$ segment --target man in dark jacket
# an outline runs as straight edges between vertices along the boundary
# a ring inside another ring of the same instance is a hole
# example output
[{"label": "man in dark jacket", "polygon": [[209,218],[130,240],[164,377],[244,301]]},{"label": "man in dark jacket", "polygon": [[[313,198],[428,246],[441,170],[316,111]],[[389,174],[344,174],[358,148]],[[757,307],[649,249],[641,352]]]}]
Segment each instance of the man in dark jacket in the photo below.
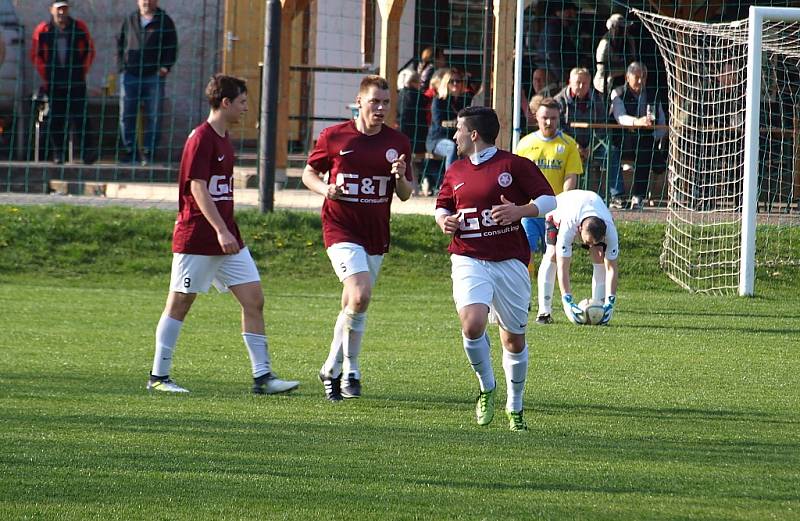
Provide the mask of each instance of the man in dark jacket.
[{"label": "man in dark jacket", "polygon": [[611,208],[621,208],[621,199],[624,194],[624,188],[620,170],[620,149],[611,137],[611,132],[603,129],[572,127],[573,123],[603,124],[610,123],[609,112],[604,99],[592,86],[589,70],[581,67],[570,70],[568,85],[554,97],[560,107],[563,131],[574,137],[578,145],[582,161],[587,164],[591,155],[604,163],[607,169],[607,180],[610,184]]},{"label": "man in dark jacket", "polygon": [[95,161],[97,157],[95,138],[87,128],[86,107],[86,77],[95,55],[94,45],[86,25],[83,21],[74,19],[69,15],[69,3],[65,1],[52,1],[50,9],[51,19],[40,23],[34,30],[31,54],[32,60],[42,80],[41,93],[48,96],[50,107],[47,130],[52,145],[53,159],[59,164],[64,162],[66,146],[66,128],[68,122],[80,148],[84,162],[89,164]]},{"label": "man in dark jacket", "polygon": [[139,107],[143,106],[144,136],[142,163],[152,162],[159,139],[159,130],[165,86],[165,79],[176,62],[177,54],[177,35],[174,23],[164,10],[159,8],[157,0],[138,0],[138,10],[127,16],[122,25],[118,38],[118,68],[121,78],[120,103],[120,131],[123,143],[129,155],[127,159],[133,162],[140,160],[136,139],[136,124]]}]

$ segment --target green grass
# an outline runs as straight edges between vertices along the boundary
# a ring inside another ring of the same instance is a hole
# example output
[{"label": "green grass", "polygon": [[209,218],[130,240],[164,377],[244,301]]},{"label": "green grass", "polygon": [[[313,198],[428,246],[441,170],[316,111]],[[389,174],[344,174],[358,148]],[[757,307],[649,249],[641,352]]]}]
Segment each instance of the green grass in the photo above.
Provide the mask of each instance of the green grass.
[{"label": "green grass", "polygon": [[[285,397],[249,396],[249,365],[239,333],[237,304],[228,296],[212,294],[199,298],[183,330],[176,353],[174,378],[193,392],[187,396],[149,396],[143,388],[152,358],[153,331],[164,301],[168,279],[170,212],[54,207],[0,208],[0,507],[0,519],[634,519],[800,519],[800,352],[800,315],[795,304],[800,278],[796,269],[772,270],[779,275],[759,279],[759,297],[749,299],[691,296],[675,288],[658,269],[660,225],[621,225],[622,247],[620,305],[610,328],[570,327],[560,314],[552,327],[530,329],[531,365],[525,399],[528,434],[509,433],[502,413],[485,429],[472,420],[476,383],[464,355],[451,298],[446,243],[426,217],[396,217],[393,239],[370,309],[363,356],[365,399],[335,405],[324,402],[316,373],[323,360],[338,307],[340,287],[322,251],[318,217],[310,214],[240,215],[241,228],[264,274],[270,344],[276,369],[283,376],[301,380],[300,391]],[[576,262],[576,296],[588,294],[589,270]],[[492,329],[495,371],[504,394],[497,329]]]}]

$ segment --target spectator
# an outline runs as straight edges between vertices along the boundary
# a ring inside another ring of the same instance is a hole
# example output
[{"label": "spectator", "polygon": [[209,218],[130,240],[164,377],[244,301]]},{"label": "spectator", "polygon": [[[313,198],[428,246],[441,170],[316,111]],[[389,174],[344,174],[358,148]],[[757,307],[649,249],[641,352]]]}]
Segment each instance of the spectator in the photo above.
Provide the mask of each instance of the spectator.
[{"label": "spectator", "polygon": [[613,90],[611,95],[612,111],[616,122],[632,129],[623,131],[621,147],[622,159],[634,160],[634,177],[630,208],[641,209],[644,202],[657,141],[663,138],[667,132],[663,129],[653,129],[654,124],[661,126],[666,124],[664,111],[658,102],[654,90],[646,87],[647,68],[639,62],[633,62],[627,68],[625,84]]},{"label": "spectator", "polygon": [[53,159],[58,165],[64,162],[67,143],[67,124],[78,141],[84,163],[92,164],[97,158],[95,139],[90,130],[86,114],[86,77],[95,56],[94,45],[87,26],[83,21],[72,18],[69,14],[69,1],[52,1],[50,9],[51,19],[41,23],[34,29],[31,56],[42,80],[41,92],[48,96],[50,106],[48,132],[53,149]]},{"label": "spectator", "polygon": [[408,77],[404,87],[398,93],[398,118],[401,131],[411,140],[413,153],[425,152],[425,144],[428,130],[427,115],[429,108],[427,99],[420,90],[420,75],[413,71]]},{"label": "spectator", "polygon": [[536,114],[538,106],[542,99],[546,97],[553,97],[559,90],[559,84],[548,70],[543,68],[535,69],[532,75],[531,92],[530,101],[523,99],[523,104],[522,108],[525,120],[528,126],[528,132],[534,131],[538,128],[536,120]]},{"label": "spectator", "polygon": [[[595,123],[608,123],[608,113],[605,102],[600,94],[592,88],[590,72],[584,68],[576,68],[571,71],[568,86],[556,95],[555,99],[561,108],[562,126],[577,142],[582,160],[584,164],[589,160],[592,150],[597,150],[596,159],[607,161],[608,173],[608,179],[611,184],[610,189],[612,200],[612,208],[615,199],[619,199],[623,196],[622,178],[620,174],[620,149],[613,141],[609,132],[599,129],[572,128],[571,124],[576,122]],[[596,148],[598,141],[603,144]]]},{"label": "spectator", "polygon": [[124,147],[129,155],[127,159],[132,162],[136,162],[140,159],[136,139],[136,125],[139,108],[143,104],[144,137],[142,163],[153,162],[159,140],[159,129],[164,95],[165,81],[177,59],[177,35],[174,23],[164,10],[158,7],[158,0],[138,0],[138,9],[127,16],[122,25],[118,38],[118,68],[121,77],[120,94],[120,131]]},{"label": "spectator", "polygon": [[606,26],[608,31],[600,40],[597,46],[595,55],[596,63],[596,71],[594,79],[594,86],[599,92],[606,93],[623,84],[625,80],[626,64],[630,63],[635,60],[636,56],[634,41],[627,33],[627,27],[630,25],[621,14],[613,14],[607,19]]},{"label": "spectator", "polygon": [[576,19],[578,12],[578,8],[576,4],[570,1],[558,2],[550,8],[547,20],[540,35],[537,47],[537,66],[551,71],[558,82],[564,84],[568,71],[580,64],[577,44],[578,39]]},{"label": "spectator", "polygon": [[457,69],[450,69],[444,75],[432,103],[431,112],[431,123],[426,142],[427,151],[445,158],[445,171],[457,158],[456,144],[453,140],[455,129],[453,124],[460,110],[470,105],[472,95],[465,92],[463,76]]},{"label": "spectator", "polygon": [[431,47],[426,47],[421,53],[419,63],[417,67],[417,71],[420,75],[421,90],[424,91],[430,86],[430,81],[434,73],[438,70],[446,67],[446,60],[443,52],[441,49],[435,50]]}]

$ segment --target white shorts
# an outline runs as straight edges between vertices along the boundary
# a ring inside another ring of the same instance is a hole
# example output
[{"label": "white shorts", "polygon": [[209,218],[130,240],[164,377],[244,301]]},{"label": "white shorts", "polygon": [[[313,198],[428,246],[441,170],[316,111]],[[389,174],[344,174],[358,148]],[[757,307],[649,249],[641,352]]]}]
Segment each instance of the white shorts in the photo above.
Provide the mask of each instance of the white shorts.
[{"label": "white shorts", "polygon": [[531,294],[530,276],[527,267],[517,259],[510,259],[502,261],[486,261],[460,255],[451,255],[453,290],[453,296],[457,310],[472,304],[486,304],[490,309],[490,314],[494,314],[503,329],[514,334],[524,334],[527,326]]},{"label": "white shorts", "polygon": [[260,277],[255,263],[246,246],[235,255],[200,255],[180,253],[174,253],[171,274],[170,291],[184,293],[207,293],[212,283],[221,292],[226,292],[229,287],[241,284],[260,281]]},{"label": "white shorts", "polygon": [[373,286],[377,279],[382,263],[384,255],[368,255],[362,246],[354,243],[343,242],[331,245],[326,251],[336,274],[341,283],[348,277],[357,273],[365,272],[369,272]]}]

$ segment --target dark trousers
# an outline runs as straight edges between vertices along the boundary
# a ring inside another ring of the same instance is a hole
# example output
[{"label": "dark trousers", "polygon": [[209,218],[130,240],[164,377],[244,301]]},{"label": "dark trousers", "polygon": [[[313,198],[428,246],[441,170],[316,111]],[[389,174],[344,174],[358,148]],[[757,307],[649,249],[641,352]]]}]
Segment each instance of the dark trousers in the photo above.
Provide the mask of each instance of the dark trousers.
[{"label": "dark trousers", "polygon": [[84,162],[90,163],[97,159],[97,137],[92,130],[86,112],[87,105],[85,84],[74,84],[70,86],[51,88],[48,94],[49,98],[50,109],[46,127],[50,142],[53,159],[64,161],[68,145],[68,131],[73,135],[73,143],[77,148]]},{"label": "dark trousers", "polygon": [[631,132],[626,131],[623,140],[621,153],[624,160],[634,161],[634,173],[633,182],[631,190],[631,194],[641,197],[646,197],[650,173],[653,163],[655,148],[655,141],[651,131],[647,133]]}]

